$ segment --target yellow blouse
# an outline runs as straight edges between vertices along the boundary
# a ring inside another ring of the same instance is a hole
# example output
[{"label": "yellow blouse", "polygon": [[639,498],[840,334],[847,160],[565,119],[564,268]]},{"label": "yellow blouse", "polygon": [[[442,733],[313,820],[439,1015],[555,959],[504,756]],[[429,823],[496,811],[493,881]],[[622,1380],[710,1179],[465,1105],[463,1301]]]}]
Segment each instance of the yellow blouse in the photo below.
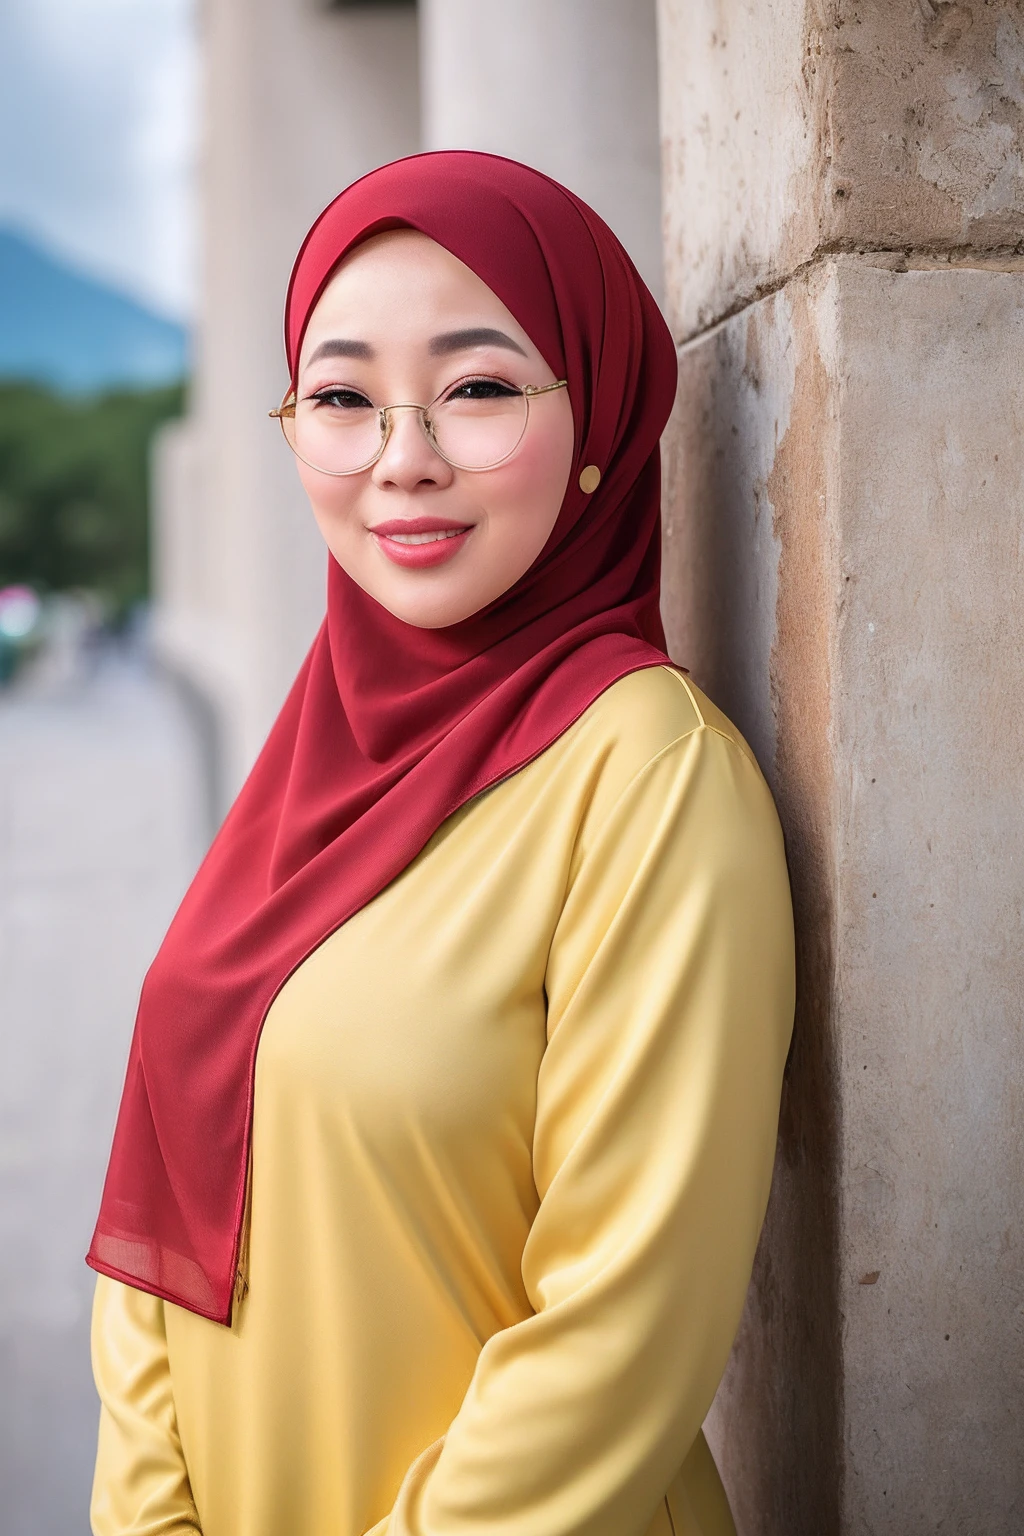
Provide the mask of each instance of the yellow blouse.
[{"label": "yellow blouse", "polygon": [[746,744],[727,720],[676,670],[660,666],[617,681],[540,757],[448,818],[411,866],[316,950],[279,993],[266,1021],[257,1061],[246,1271],[229,1329],[101,1276],[94,1305],[94,1369],[102,1406],[92,1511],[95,1536],[645,1536],[730,1536],[734,1526],[701,1430],[739,1320],[770,1184],[781,1081],[794,1004],[792,920],[782,837],[770,795]]}]

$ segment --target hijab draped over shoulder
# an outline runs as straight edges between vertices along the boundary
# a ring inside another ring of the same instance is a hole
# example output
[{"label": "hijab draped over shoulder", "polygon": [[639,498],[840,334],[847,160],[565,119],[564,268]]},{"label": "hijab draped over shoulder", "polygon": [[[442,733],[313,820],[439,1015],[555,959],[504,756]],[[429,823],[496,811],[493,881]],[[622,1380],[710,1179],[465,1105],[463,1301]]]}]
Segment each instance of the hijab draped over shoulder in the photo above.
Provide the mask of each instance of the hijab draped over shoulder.
[{"label": "hijab draped over shoulder", "polygon": [[[220,1322],[229,1322],[245,1202],[256,1052],[263,1021],[282,984],[320,943],[404,870],[451,812],[538,756],[622,675],[667,661],[660,617],[660,436],[672,405],[676,376],[675,347],[656,305],[616,237],[586,204],[545,175],[497,156],[457,150],[414,156],[379,169],[349,187],[317,218],[296,259],[287,297],[284,338],[293,387],[305,326],[337,263],[360,241],[387,228],[413,227],[449,250],[484,280],[528,333],[557,377],[567,379],[575,426],[574,462],[558,519],[540,556],[510,589],[468,619],[441,629],[419,629],[394,617],[329,559],[327,614],[264,747],[188,891],[144,981],[100,1212],[87,1262],[101,1272]],[[600,469],[600,486],[589,495],[579,485],[586,465]]]}]

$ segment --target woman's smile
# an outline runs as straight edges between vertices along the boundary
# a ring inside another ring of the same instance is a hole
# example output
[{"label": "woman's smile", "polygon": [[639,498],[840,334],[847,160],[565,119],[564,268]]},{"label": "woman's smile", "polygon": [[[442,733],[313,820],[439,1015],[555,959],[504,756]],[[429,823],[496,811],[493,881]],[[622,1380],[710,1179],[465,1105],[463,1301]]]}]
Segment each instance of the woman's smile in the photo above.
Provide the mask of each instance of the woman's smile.
[{"label": "woman's smile", "polygon": [[392,561],[407,568],[422,568],[435,566],[452,558],[457,551],[465,545],[472,526],[430,517],[392,519],[372,526],[369,530],[378,548]]}]

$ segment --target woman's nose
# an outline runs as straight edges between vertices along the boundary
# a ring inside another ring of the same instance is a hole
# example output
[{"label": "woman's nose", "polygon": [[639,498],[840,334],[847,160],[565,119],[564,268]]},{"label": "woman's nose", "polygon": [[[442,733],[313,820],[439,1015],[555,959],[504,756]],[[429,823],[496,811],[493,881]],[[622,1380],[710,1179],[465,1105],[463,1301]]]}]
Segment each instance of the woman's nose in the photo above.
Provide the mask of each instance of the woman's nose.
[{"label": "woman's nose", "polygon": [[390,409],[387,414],[389,430],[384,449],[373,468],[373,479],[378,486],[393,485],[403,489],[410,489],[423,482],[444,487],[452,481],[452,469],[438,453],[428,438],[420,412],[410,408]]}]

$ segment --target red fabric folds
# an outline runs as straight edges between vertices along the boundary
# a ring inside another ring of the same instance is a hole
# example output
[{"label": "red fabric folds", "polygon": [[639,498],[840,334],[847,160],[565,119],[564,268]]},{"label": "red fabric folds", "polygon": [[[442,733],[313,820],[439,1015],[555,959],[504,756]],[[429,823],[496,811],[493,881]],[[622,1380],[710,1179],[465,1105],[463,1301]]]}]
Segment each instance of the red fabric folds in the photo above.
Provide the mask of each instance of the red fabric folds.
[{"label": "red fabric folds", "polygon": [[[451,811],[542,753],[616,678],[667,660],[659,614],[660,476],[658,441],[672,405],[676,373],[674,344],[654,302],[611,230],[575,196],[539,172],[500,157],[460,151],[415,156],[375,171],[343,192],[316,221],[296,261],[286,307],[286,347],[293,375],[304,326],[328,278],[345,252],[376,229],[407,224],[433,237],[481,276],[530,334],[558,377],[567,377],[576,430],[575,458],[566,496],[548,544],[513,588],[466,621],[439,630],[419,629],[397,620],[329,560],[327,615],[256,764],[182,902],[143,986],[99,1218],[88,1261],[95,1269],[220,1322],[229,1322],[245,1196],[255,1060],[262,1023],[277,991],[305,957],[408,865]],[[601,486],[589,497],[578,488],[579,472],[589,463],[602,469]]]}]

